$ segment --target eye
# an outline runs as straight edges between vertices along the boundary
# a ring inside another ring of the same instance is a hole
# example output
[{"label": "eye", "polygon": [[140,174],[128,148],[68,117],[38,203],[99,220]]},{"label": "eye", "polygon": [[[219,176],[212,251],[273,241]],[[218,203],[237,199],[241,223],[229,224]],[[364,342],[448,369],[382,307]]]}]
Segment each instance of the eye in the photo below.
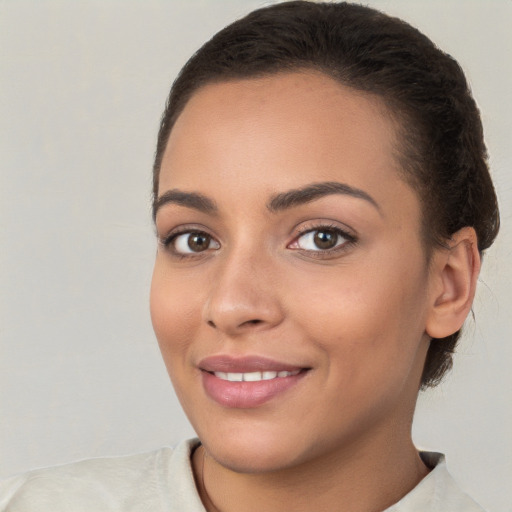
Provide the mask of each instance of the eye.
[{"label": "eye", "polygon": [[204,232],[194,231],[187,232],[184,232],[173,235],[165,242],[165,245],[171,246],[174,252],[181,255],[201,253],[210,249],[216,249],[220,248],[220,244],[208,234]]},{"label": "eye", "polygon": [[295,239],[295,241],[288,247],[294,249],[301,249],[307,251],[314,251],[319,252],[332,250],[354,241],[354,238],[337,228],[331,227],[320,227],[318,228],[307,231]]}]

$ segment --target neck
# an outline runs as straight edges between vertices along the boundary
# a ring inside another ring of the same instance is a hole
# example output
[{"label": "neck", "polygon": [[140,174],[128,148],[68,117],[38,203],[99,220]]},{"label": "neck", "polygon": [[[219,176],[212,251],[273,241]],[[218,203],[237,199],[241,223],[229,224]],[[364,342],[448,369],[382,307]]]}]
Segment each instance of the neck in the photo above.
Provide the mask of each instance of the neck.
[{"label": "neck", "polygon": [[395,428],[392,438],[383,431],[380,437],[373,432],[372,443],[361,439],[342,450],[334,451],[318,460],[309,460],[304,464],[268,473],[238,473],[221,465],[201,447],[194,452],[193,465],[200,494],[208,512],[280,512],[287,509],[296,512],[310,511],[313,503],[315,509],[327,512],[343,509],[353,512],[377,512],[388,508],[415,487],[428,472],[412,442],[410,432],[406,435]]}]

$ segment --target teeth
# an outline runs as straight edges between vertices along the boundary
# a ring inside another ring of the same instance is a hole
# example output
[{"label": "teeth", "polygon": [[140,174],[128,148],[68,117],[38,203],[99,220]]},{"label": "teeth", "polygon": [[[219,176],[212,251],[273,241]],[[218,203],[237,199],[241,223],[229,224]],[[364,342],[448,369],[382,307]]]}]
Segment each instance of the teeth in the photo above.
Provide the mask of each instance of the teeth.
[{"label": "teeth", "polygon": [[252,372],[241,373],[223,372],[214,372],[214,375],[218,378],[229,381],[234,382],[254,382],[264,380],[269,380],[274,379],[279,377],[283,378],[296,375],[300,372],[300,370],[290,371],[280,371],[278,372],[274,371]]},{"label": "teeth", "polygon": [[247,381],[252,382],[261,380],[261,372],[253,372],[249,373],[239,374],[243,376],[243,381]]}]

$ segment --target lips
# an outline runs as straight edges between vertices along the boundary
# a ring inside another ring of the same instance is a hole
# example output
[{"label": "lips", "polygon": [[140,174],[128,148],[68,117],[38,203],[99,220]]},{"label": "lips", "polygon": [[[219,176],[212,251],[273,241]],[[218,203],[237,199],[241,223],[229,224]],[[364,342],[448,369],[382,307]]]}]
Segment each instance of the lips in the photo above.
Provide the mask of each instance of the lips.
[{"label": "lips", "polygon": [[202,372],[202,381],[204,390],[209,397],[222,406],[232,408],[253,408],[262,405],[277,396],[295,386],[305,375],[309,369],[258,356],[249,356],[238,358],[225,355],[204,358],[198,365]]},{"label": "lips", "polygon": [[254,356],[234,357],[226,355],[218,355],[205,358],[198,364],[199,368],[208,372],[222,372],[243,373],[269,371],[286,371],[290,372],[303,369],[299,366],[296,366],[259,356]]}]

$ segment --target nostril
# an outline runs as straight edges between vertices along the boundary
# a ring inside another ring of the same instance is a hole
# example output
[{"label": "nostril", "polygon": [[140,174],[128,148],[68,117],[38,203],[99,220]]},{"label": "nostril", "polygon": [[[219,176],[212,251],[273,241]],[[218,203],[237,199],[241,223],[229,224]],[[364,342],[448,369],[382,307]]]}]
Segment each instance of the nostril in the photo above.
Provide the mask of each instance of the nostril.
[{"label": "nostril", "polygon": [[[264,321],[260,319],[254,319],[250,320],[244,321],[236,326],[238,327],[239,328],[254,326],[264,323]],[[212,320],[210,320],[206,321],[207,325],[215,329],[219,328],[218,327],[216,323]]]},{"label": "nostril", "polygon": [[263,321],[258,319],[252,319],[254,320],[250,320],[243,323],[247,324],[256,325],[261,323]]}]

